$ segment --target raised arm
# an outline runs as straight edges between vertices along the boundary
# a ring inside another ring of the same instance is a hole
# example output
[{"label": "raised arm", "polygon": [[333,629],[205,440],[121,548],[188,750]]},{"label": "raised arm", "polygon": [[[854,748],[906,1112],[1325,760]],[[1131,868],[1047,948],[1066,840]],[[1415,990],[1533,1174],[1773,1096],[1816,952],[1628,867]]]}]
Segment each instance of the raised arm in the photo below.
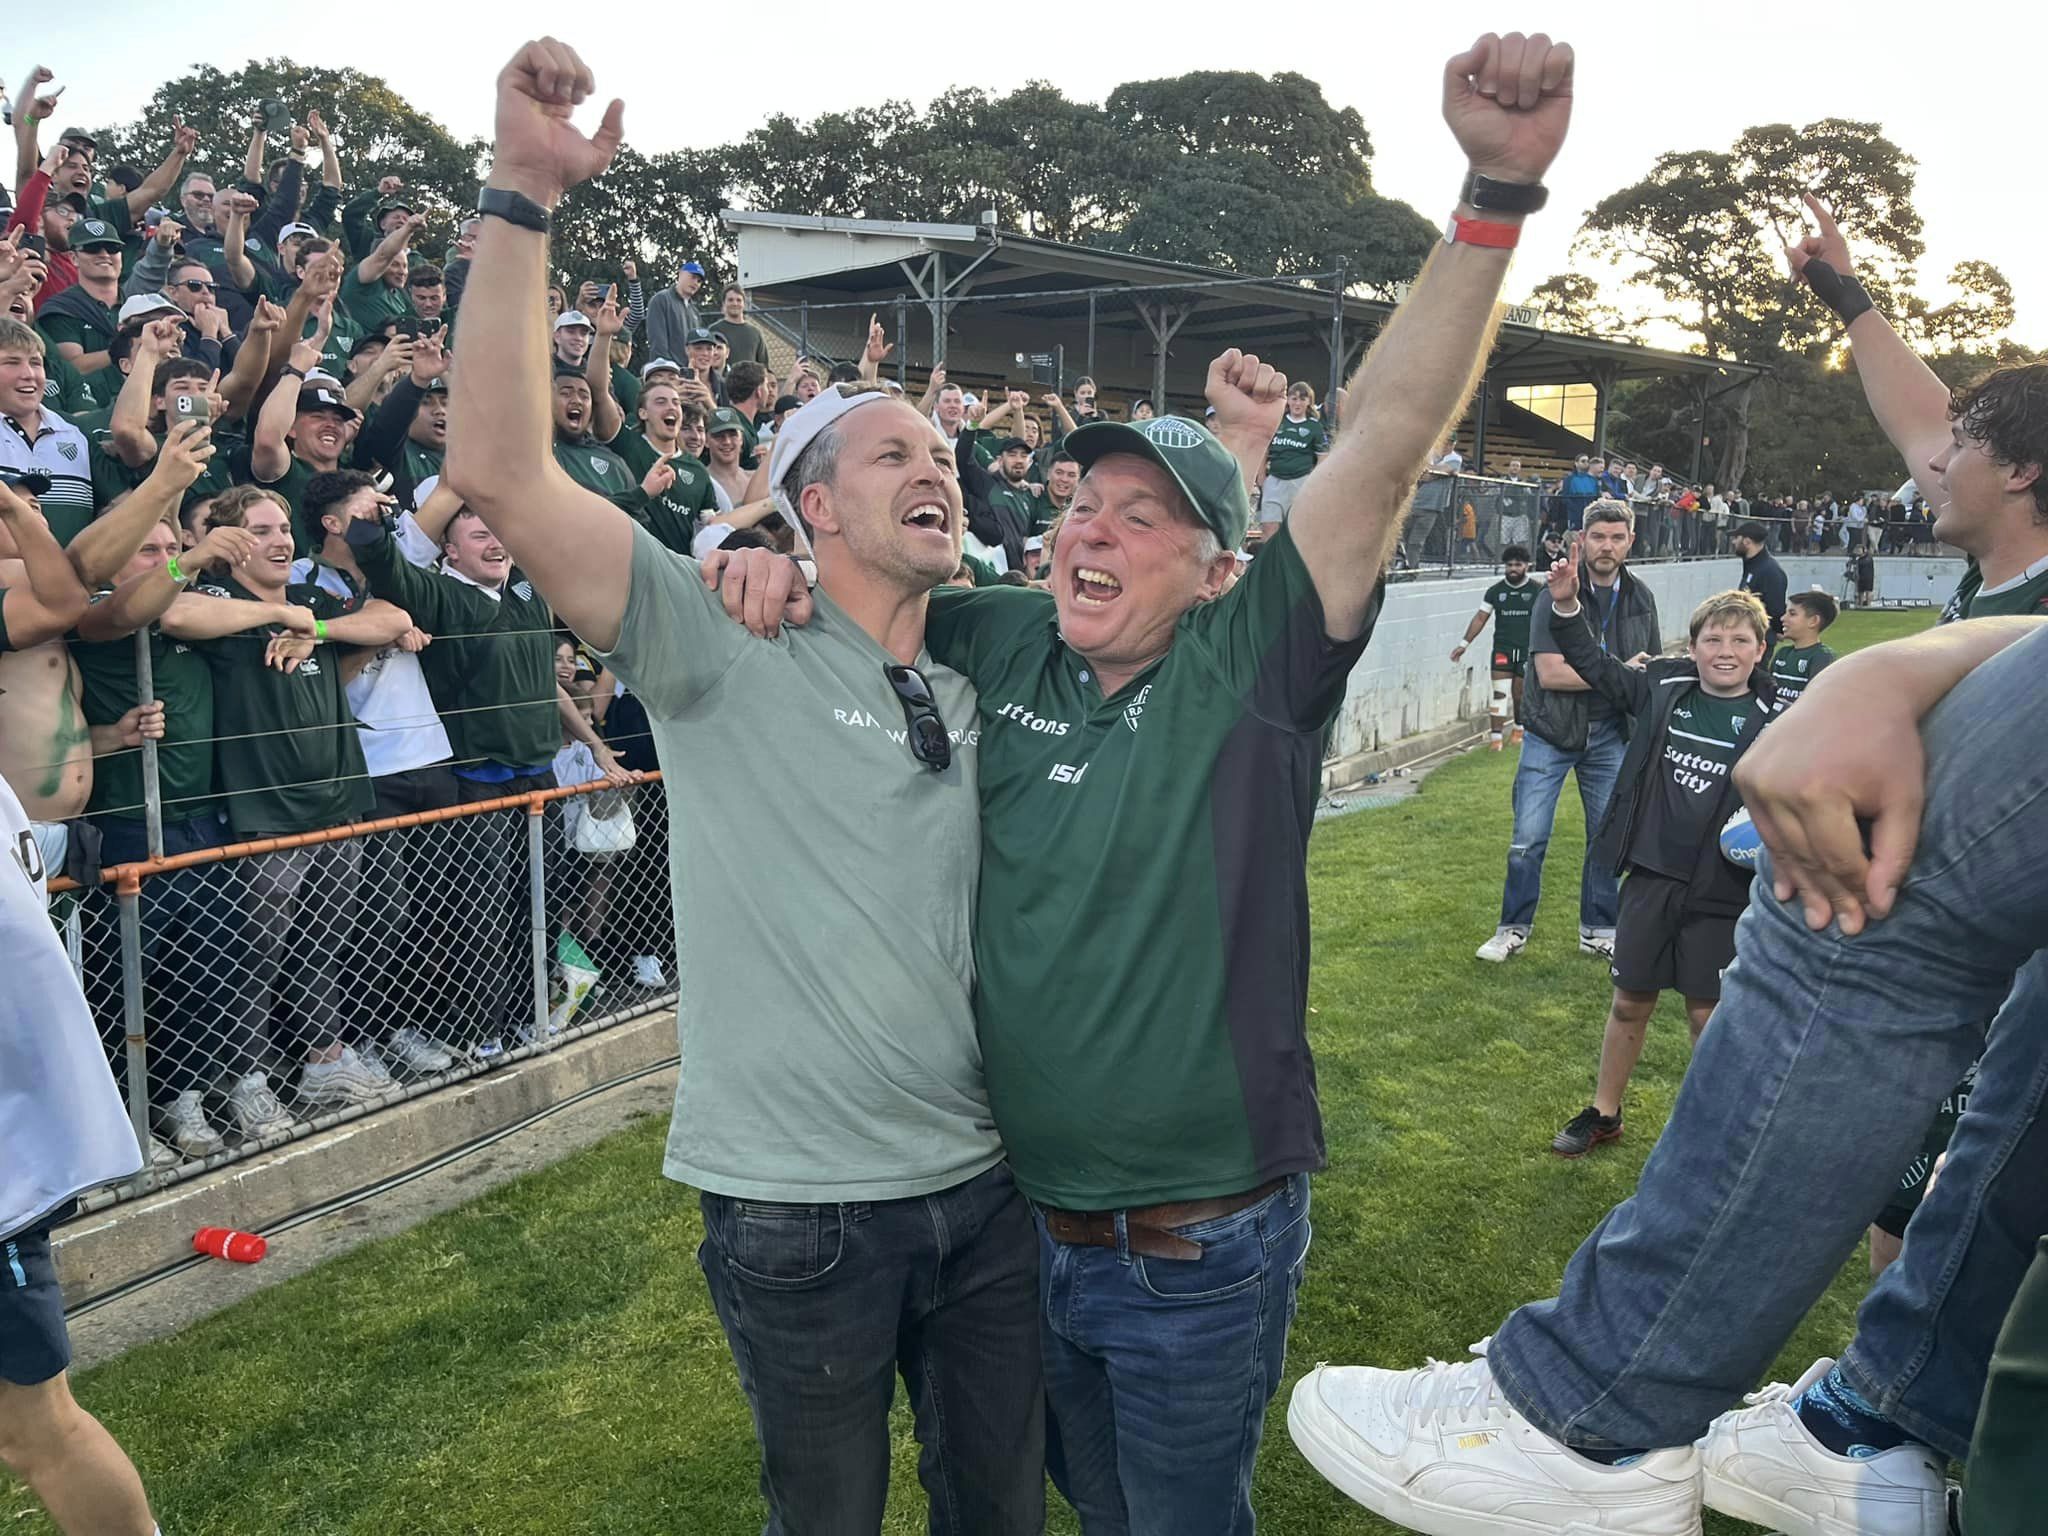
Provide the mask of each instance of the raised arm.
[{"label": "raised arm", "polygon": [[23,650],[64,636],[86,610],[89,594],[42,515],[10,487],[0,486],[0,522],[26,569],[27,584],[0,590],[0,622],[9,648]]},{"label": "raised arm", "polygon": [[860,378],[866,382],[879,382],[882,363],[894,349],[894,344],[886,340],[883,328],[876,315],[871,314],[866,341],[858,367]]},{"label": "raised arm", "polygon": [[925,390],[918,403],[919,411],[929,415],[934,408],[936,401],[946,382],[946,371],[943,366],[935,366],[930,373]]},{"label": "raised arm", "polygon": [[598,442],[609,443],[624,426],[624,415],[612,389],[611,342],[625,327],[625,314],[614,297],[593,307],[592,321],[595,334],[585,359],[585,377],[592,395],[592,434]]},{"label": "raised arm", "polygon": [[[617,644],[629,591],[634,525],[623,511],[571,481],[548,450],[552,436],[546,315],[547,235],[498,217],[483,220],[465,293],[460,364],[454,371],[446,478],[467,506],[478,512],[568,627],[600,651]],[[622,103],[612,101],[595,136],[587,138],[570,124],[570,114],[593,90],[591,74],[572,48],[546,38],[526,44],[502,71],[497,82],[496,152],[488,184],[551,210],[569,188],[603,171],[622,137]]]},{"label": "raised arm", "polygon": [[258,298],[246,332],[229,373],[220,383],[228,420],[244,418],[265,381],[273,341],[283,322],[284,310],[266,298]]},{"label": "raised arm", "polygon": [[17,190],[23,187],[36,172],[41,155],[38,145],[39,123],[54,113],[63,89],[38,96],[38,88],[54,79],[54,74],[47,67],[39,65],[32,69],[14,99],[13,127],[17,151],[17,167],[11,182]]},{"label": "raised arm", "polygon": [[1579,584],[1578,543],[1576,536],[1564,556],[1554,563],[1547,577],[1552,606],[1551,636],[1559,646],[1564,662],[1588,690],[1597,692],[1627,713],[1636,714],[1650,699],[1650,685],[1646,675],[1603,651],[1591,632],[1578,599]]},{"label": "raised arm", "polygon": [[[1304,484],[1290,512],[1289,529],[1321,598],[1329,636],[1344,640],[1360,633],[1377,583],[1392,555],[1413,487],[1437,444],[1469,399],[1497,322],[1497,301],[1511,251],[1461,240],[1439,245],[1349,385],[1352,407],[1329,457]],[[1571,112],[1573,50],[1544,34],[1486,36],[1445,65],[1443,112],[1474,172],[1511,183],[1538,183],[1562,144]],[[1516,216],[1460,208],[1459,216],[1491,224],[1519,223]]]},{"label": "raised arm", "polygon": [[1927,467],[1928,459],[1944,451],[1950,440],[1950,389],[1913,351],[1872,303],[1854,274],[1851,250],[1828,208],[1809,192],[1802,197],[1820,232],[1786,249],[1792,271],[1845,323],[1859,379],[1881,430],[1904,458],[1910,475],[1924,479],[1940,494]]},{"label": "raised arm", "polygon": [[184,124],[181,116],[173,116],[173,145],[166,157],[125,199],[132,220],[139,220],[150,207],[159,205],[170,195],[190,158],[198,146],[198,131]]},{"label": "raised arm", "polygon": [[154,375],[159,365],[179,352],[182,320],[172,319],[146,322],[134,345],[131,368],[114,403],[108,423],[115,456],[130,469],[139,470],[154,461],[159,447],[148,426],[154,389]]},{"label": "raised arm", "polygon": [[287,436],[295,421],[304,373],[317,366],[321,350],[318,343],[310,339],[297,342],[290,352],[290,370],[279,377],[259,410],[251,443],[250,467],[258,483],[271,484],[283,478],[291,464]]},{"label": "raised arm", "polygon": [[178,423],[164,445],[149,476],[112,509],[90,523],[73,538],[66,553],[81,580],[96,588],[112,580],[117,572],[132,559],[151,529],[166,516],[174,518],[185,491],[198,480],[215,450],[207,423],[187,421]]},{"label": "raised arm", "polygon": [[227,191],[215,199],[221,211],[218,226],[224,268],[228,277],[240,291],[248,294],[257,288],[256,268],[245,253],[249,220],[259,206],[253,196],[236,191]]},{"label": "raised arm", "polygon": [[424,216],[413,212],[392,228],[357,265],[355,275],[358,281],[366,286],[379,282],[424,223]]}]

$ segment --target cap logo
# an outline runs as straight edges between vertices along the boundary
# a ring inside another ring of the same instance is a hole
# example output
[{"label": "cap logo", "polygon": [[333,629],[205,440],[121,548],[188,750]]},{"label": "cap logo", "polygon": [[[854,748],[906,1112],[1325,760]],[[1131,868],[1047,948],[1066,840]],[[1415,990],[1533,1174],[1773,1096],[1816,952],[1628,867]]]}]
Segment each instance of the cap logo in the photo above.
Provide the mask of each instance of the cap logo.
[{"label": "cap logo", "polygon": [[1178,450],[1187,450],[1199,447],[1204,439],[1200,429],[1191,424],[1166,416],[1134,424],[1137,430],[1149,441],[1161,447]]}]

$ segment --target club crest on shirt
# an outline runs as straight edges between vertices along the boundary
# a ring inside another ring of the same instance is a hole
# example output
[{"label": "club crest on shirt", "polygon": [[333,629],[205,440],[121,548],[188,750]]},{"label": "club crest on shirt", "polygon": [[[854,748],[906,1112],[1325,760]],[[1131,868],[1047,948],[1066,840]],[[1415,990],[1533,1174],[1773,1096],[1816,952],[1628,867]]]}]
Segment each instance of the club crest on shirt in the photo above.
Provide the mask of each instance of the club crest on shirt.
[{"label": "club crest on shirt", "polygon": [[1148,684],[1141,690],[1139,694],[1125,710],[1123,717],[1130,730],[1136,732],[1152,686]]}]

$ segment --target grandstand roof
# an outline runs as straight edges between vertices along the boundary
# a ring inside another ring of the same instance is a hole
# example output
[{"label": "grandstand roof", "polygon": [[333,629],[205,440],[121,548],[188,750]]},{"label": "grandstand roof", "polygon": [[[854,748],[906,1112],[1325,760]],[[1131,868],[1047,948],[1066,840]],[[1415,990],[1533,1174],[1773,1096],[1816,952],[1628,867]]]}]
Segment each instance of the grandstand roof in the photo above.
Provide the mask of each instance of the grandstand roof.
[{"label": "grandstand roof", "polygon": [[[910,299],[911,347],[930,334],[927,305],[935,273],[948,283],[950,329],[970,340],[985,316],[1032,323],[1046,344],[1067,343],[1070,376],[1082,368],[1074,353],[1074,322],[1085,327],[1092,295],[1097,347],[1126,335],[1132,361],[1152,356],[1152,332],[1141,306],[1189,308],[1172,339],[1188,344],[1202,338],[1223,345],[1249,340],[1263,352],[1310,351],[1324,359],[1321,369],[1301,367],[1312,359],[1296,356],[1295,377],[1319,378],[1328,368],[1334,277],[1257,279],[1223,270],[1036,238],[988,225],[943,224],[727,210],[722,219],[737,237],[740,281],[750,290],[773,290],[756,301],[790,326],[790,306],[809,304],[808,322],[845,347],[857,323],[832,304],[861,309],[857,325],[864,332],[867,310]],[[1532,309],[1509,309],[1488,372],[1495,386],[1674,376],[1731,383],[1763,371],[1734,361],[1543,329]],[[1387,321],[1400,300],[1350,294],[1343,301],[1346,343],[1367,340]],[[1184,388],[1185,364],[1172,370]]]}]

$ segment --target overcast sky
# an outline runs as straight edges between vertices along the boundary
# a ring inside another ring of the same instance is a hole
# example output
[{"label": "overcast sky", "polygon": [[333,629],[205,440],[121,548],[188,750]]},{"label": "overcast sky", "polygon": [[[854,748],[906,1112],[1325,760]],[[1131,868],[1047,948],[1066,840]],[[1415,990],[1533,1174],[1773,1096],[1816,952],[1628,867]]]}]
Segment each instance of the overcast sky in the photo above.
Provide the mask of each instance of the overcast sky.
[{"label": "overcast sky", "polygon": [[1987,258],[2014,284],[2021,340],[2048,345],[2048,246],[2038,193],[2039,93],[2031,76],[2048,38],[2048,8],[2034,0],[1954,15],[1882,0],[1848,8],[1727,0],[1701,7],[1600,0],[1522,7],[1440,0],[1421,5],[1086,4],[963,6],[792,1],[745,7],[634,7],[608,13],[609,27],[578,27],[564,8],[516,0],[478,5],[371,6],[372,26],[348,21],[352,7],[186,0],[174,20],[160,4],[110,0],[38,11],[35,60],[10,49],[0,64],[11,92],[32,63],[47,63],[68,86],[59,121],[98,124],[130,118],[159,82],[201,61],[231,70],[252,57],[282,56],[372,71],[458,134],[489,134],[494,73],[518,41],[555,27],[591,61],[601,92],[626,99],[628,140],[648,152],[726,142],[778,109],[802,117],[898,97],[922,102],[951,84],[1003,90],[1043,77],[1077,99],[1100,100],[1119,82],[1211,68],[1306,72],[1335,104],[1357,107],[1372,136],[1376,187],[1435,219],[1449,211],[1463,166],[1439,114],[1441,63],[1487,27],[1545,28],[1575,44],[1580,60],[1573,135],[1550,175],[1551,209],[1532,222],[1509,286],[1512,298],[1565,267],[1579,216],[1606,193],[1639,178],[1663,149],[1727,146],[1743,127],[1762,122],[1871,117],[1919,163],[1918,203],[1927,227],[1922,287],[1939,302],[1944,274],[1960,259]]}]

